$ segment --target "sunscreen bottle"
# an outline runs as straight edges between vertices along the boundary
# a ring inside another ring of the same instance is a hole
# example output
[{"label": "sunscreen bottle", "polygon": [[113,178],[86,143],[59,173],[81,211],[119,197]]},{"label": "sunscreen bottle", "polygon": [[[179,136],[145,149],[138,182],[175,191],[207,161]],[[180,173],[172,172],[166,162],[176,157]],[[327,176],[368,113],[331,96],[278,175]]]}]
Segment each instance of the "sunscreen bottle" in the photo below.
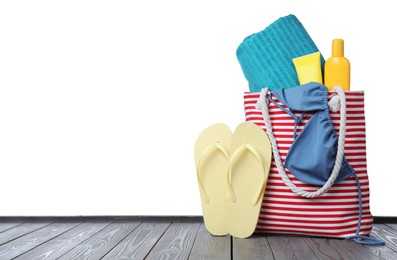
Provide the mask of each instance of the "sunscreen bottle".
[{"label": "sunscreen bottle", "polygon": [[324,83],[327,88],[331,90],[336,86],[340,86],[346,91],[350,90],[350,64],[349,60],[344,57],[344,41],[341,39],[334,39],[332,42],[332,56],[327,60],[325,64],[324,77]]}]

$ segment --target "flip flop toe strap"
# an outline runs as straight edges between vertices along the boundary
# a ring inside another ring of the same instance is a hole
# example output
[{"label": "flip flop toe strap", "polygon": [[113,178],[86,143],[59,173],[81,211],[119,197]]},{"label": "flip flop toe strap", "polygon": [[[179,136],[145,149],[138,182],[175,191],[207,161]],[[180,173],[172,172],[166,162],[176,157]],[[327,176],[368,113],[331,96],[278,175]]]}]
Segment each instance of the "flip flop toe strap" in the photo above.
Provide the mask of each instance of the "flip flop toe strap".
[{"label": "flip flop toe strap", "polygon": [[261,194],[263,190],[264,185],[263,184],[265,180],[265,167],[261,155],[256,148],[252,145],[248,143],[244,143],[236,149],[231,157],[229,162],[227,179],[228,191],[228,196],[227,201],[231,200],[234,203],[236,203],[237,199],[234,191],[232,185],[232,168],[238,163],[239,163],[246,151],[250,152],[256,159],[261,166],[262,173],[261,178],[260,185],[255,194],[250,204],[254,207],[261,201]]},{"label": "flip flop toe strap", "polygon": [[210,200],[202,182],[202,175],[201,168],[202,170],[202,165],[205,164],[208,159],[212,155],[216,152],[219,151],[223,154],[228,161],[229,159],[229,153],[227,149],[220,142],[216,142],[206,147],[203,151],[198,161],[196,171],[200,190],[204,200],[207,205],[210,201]]}]

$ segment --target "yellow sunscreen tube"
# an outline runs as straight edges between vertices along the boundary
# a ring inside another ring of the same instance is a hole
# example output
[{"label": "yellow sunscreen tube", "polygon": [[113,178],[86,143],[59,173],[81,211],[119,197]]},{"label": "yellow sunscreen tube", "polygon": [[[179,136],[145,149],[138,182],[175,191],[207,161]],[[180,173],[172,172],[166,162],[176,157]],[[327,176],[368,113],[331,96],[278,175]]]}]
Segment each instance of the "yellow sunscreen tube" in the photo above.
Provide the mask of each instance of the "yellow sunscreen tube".
[{"label": "yellow sunscreen tube", "polygon": [[317,82],[323,84],[321,67],[320,60],[320,52],[316,52],[314,53],[299,57],[293,59],[293,61],[298,76],[299,82],[302,85],[311,82]]}]

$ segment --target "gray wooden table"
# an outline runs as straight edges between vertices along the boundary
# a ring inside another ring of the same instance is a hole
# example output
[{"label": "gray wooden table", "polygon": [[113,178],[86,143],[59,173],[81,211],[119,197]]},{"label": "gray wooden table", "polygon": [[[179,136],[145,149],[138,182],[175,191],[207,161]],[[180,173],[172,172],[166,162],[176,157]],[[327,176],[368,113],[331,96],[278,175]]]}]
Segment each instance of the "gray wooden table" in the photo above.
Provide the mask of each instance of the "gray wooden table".
[{"label": "gray wooden table", "polygon": [[376,224],[371,235],[386,240],[386,246],[380,246],[370,247],[359,245],[351,241],[336,239],[267,235],[255,235],[247,239],[236,239],[229,236],[217,237],[211,236],[206,230],[200,217],[123,217],[96,217],[54,218],[0,218],[0,259],[103,259],[284,259],[397,259],[397,224]]}]

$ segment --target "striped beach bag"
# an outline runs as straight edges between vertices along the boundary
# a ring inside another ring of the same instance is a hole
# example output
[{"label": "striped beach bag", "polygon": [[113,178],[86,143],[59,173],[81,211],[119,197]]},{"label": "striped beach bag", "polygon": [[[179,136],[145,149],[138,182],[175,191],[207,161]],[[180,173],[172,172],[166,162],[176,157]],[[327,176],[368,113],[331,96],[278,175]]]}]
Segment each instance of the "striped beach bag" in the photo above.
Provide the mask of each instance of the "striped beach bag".
[{"label": "striped beach bag", "polygon": [[[336,92],[329,92],[328,94],[332,123],[339,137],[338,152],[344,154],[350,165],[354,168],[356,175],[337,183],[329,181],[323,186],[317,186],[301,182],[284,166],[285,159],[294,139],[294,130],[295,122],[291,116],[274,104],[262,99],[265,105],[263,109],[257,109],[257,104],[261,98],[267,99],[260,92],[245,92],[244,101],[246,121],[252,122],[263,128],[267,133],[272,142],[273,154],[272,163],[256,231],[258,233],[304,235],[321,237],[342,238],[368,236],[373,226],[373,218],[370,211],[370,195],[367,171],[364,101],[364,91],[348,91],[344,92],[340,90]],[[296,130],[298,135],[312,116],[307,112]],[[295,115],[300,116],[299,111],[294,111]],[[275,97],[274,101],[283,106]]]}]

